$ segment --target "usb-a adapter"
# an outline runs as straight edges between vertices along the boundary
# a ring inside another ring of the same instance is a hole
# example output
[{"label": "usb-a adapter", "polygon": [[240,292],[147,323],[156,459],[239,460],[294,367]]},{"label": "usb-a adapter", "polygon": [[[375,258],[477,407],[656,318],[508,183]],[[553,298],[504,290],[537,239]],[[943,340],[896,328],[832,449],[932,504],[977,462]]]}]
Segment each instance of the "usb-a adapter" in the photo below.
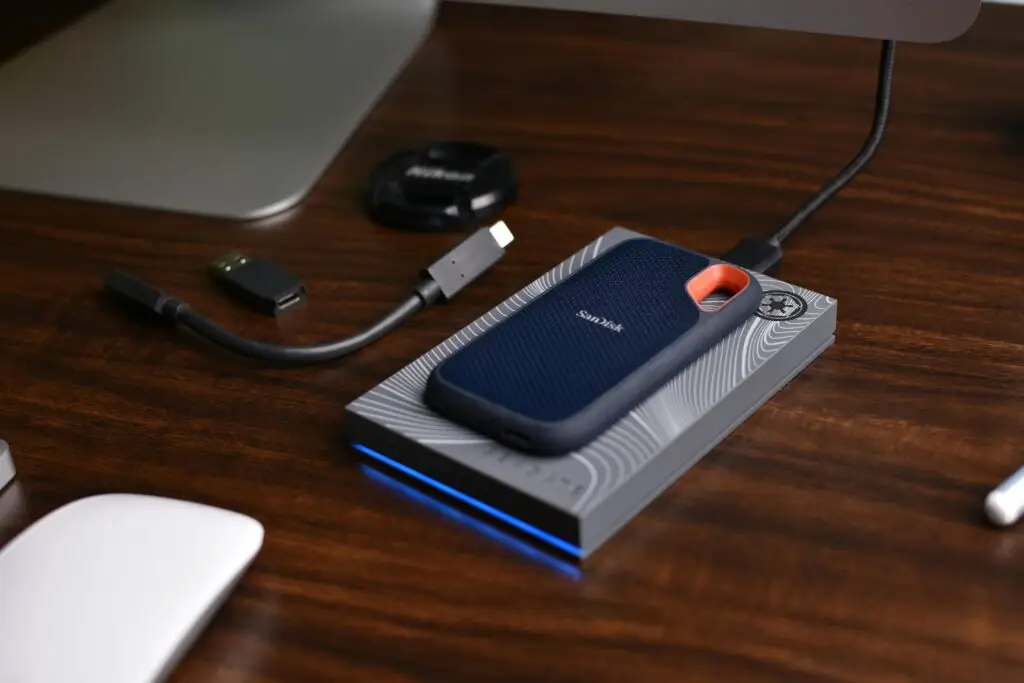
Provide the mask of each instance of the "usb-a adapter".
[{"label": "usb-a adapter", "polygon": [[264,314],[276,316],[303,303],[306,298],[306,288],[298,278],[270,262],[262,259],[251,259],[239,253],[230,253],[214,261],[210,266],[210,270],[216,281],[235,297]]}]

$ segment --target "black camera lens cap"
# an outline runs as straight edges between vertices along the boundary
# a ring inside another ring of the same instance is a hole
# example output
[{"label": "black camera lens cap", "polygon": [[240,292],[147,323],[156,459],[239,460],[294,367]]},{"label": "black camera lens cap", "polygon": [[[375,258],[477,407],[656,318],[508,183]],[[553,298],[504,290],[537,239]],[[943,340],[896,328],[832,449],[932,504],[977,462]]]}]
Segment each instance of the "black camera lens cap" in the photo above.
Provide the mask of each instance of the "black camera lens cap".
[{"label": "black camera lens cap", "polygon": [[508,155],[498,149],[475,142],[448,141],[429,144],[421,149],[402,151],[385,160],[372,174],[368,191],[369,214],[373,220],[389,227],[421,231],[444,231],[470,229],[492,219],[516,199],[517,183],[514,167]]}]

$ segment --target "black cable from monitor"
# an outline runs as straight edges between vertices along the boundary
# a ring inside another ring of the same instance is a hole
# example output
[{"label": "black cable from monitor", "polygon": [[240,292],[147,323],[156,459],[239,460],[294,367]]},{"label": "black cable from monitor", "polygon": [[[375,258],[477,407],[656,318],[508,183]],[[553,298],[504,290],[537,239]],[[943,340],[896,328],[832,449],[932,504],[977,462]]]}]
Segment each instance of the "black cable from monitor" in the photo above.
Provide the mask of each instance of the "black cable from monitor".
[{"label": "black cable from monitor", "polygon": [[825,184],[779,228],[767,237],[744,239],[723,256],[724,260],[757,272],[772,274],[778,270],[782,259],[782,243],[794,233],[816,212],[843,189],[866,167],[881,145],[891,109],[896,40],[885,40],[882,44],[878,75],[873,123],[870,133],[858,154],[835,176]]}]

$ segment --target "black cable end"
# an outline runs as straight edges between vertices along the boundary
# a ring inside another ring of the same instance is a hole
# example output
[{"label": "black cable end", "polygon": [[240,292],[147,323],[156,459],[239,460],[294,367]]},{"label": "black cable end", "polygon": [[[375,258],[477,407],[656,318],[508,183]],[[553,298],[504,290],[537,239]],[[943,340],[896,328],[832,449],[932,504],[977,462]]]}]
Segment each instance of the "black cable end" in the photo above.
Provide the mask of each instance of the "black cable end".
[{"label": "black cable end", "polygon": [[750,271],[772,276],[776,275],[780,268],[783,256],[782,246],[772,240],[744,238],[721,257],[722,260]]},{"label": "black cable end", "polygon": [[159,289],[135,277],[119,272],[113,272],[105,278],[105,289],[122,301],[147,310],[160,317],[173,320],[182,304]]}]

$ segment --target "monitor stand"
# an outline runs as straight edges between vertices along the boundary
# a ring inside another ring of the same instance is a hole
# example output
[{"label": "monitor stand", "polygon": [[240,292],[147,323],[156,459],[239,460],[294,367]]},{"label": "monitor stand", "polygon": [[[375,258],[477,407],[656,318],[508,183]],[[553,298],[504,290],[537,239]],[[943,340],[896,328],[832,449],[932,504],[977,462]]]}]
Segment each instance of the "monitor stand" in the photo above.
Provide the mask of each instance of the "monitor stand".
[{"label": "monitor stand", "polygon": [[236,219],[263,218],[295,206],[307,193],[430,32],[438,0],[115,0],[0,67],[0,189]]}]

